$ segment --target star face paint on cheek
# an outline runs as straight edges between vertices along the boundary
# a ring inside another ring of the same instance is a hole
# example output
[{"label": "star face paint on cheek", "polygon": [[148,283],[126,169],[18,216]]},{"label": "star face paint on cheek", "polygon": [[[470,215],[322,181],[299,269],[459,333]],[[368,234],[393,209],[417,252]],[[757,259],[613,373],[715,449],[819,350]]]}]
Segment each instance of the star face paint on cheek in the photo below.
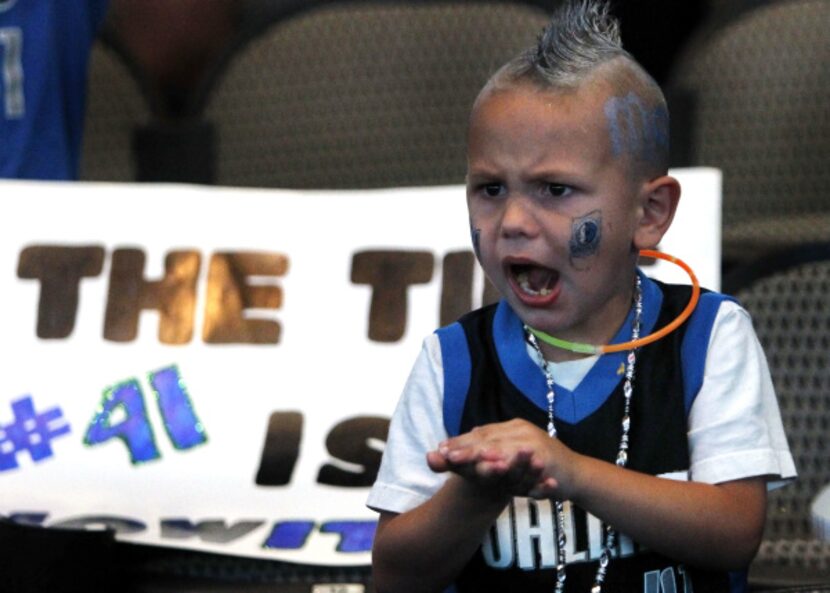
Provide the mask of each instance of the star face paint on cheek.
[{"label": "star face paint on cheek", "polygon": [[588,257],[594,255],[598,251],[601,241],[602,215],[600,210],[595,210],[585,215],[572,220],[572,232],[569,244],[569,252],[571,260]]}]

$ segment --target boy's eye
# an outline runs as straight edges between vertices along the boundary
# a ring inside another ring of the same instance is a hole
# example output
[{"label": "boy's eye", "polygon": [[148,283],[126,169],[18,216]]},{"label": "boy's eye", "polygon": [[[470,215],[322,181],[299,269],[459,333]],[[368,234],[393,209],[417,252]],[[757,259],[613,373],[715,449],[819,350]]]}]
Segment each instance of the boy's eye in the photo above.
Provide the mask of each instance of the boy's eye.
[{"label": "boy's eye", "polygon": [[571,188],[565,185],[554,183],[547,183],[546,190],[548,194],[554,197],[563,197],[567,195],[571,192]]},{"label": "boy's eye", "polygon": [[485,194],[490,197],[496,197],[502,194],[503,189],[503,185],[499,183],[489,183],[482,186],[482,189]]}]

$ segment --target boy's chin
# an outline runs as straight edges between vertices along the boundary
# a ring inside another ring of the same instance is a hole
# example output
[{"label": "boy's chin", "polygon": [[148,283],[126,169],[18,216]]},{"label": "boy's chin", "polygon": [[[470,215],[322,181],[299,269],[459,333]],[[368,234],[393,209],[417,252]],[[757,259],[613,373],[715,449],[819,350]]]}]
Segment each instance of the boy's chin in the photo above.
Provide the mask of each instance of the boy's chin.
[{"label": "boy's chin", "polygon": [[528,307],[520,302],[517,303],[509,301],[517,315],[523,323],[533,329],[547,333],[554,336],[568,330],[567,325],[553,311],[532,307]]}]

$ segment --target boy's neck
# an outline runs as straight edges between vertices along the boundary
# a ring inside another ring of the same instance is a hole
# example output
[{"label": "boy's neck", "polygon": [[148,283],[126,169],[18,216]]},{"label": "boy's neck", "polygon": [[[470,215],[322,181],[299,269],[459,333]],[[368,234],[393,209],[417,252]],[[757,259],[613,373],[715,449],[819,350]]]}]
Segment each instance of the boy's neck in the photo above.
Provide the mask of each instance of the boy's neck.
[{"label": "boy's neck", "polygon": [[[608,344],[612,341],[614,337],[623,326],[633,306],[634,292],[634,285],[624,298],[621,304],[614,320],[608,320],[602,325],[606,328],[612,328],[610,332],[606,330],[602,335],[579,339],[571,336],[553,336],[559,338],[565,338],[572,342],[585,343],[596,346]],[[539,340],[540,349],[546,360],[557,363],[583,359],[593,354],[578,353],[564,348],[558,347],[543,341]],[[627,336],[623,341],[631,339]]]},{"label": "boy's neck", "polygon": [[540,340],[539,343],[540,348],[544,357],[547,361],[557,363],[583,359],[594,355],[574,352],[565,349],[550,345]]}]

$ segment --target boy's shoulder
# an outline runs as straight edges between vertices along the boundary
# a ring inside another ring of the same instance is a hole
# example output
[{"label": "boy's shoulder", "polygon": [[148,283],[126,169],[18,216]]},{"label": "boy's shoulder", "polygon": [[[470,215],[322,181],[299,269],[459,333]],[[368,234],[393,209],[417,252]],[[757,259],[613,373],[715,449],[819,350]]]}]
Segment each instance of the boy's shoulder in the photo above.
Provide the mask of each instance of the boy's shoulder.
[{"label": "boy's shoulder", "polygon": [[[648,279],[659,288],[662,298],[662,308],[683,309],[687,306],[692,296],[693,287],[688,284],[676,284],[668,283],[655,279]],[[692,319],[716,314],[721,304],[725,302],[739,303],[736,298],[730,295],[706,288],[701,286],[699,299],[692,314]]]},{"label": "boy's shoulder", "polygon": [[440,336],[450,333],[462,330],[462,327],[473,327],[482,324],[491,325],[494,317],[500,307],[508,307],[505,301],[500,300],[496,302],[488,304],[472,310],[462,315],[455,321],[436,329],[434,332]]}]

